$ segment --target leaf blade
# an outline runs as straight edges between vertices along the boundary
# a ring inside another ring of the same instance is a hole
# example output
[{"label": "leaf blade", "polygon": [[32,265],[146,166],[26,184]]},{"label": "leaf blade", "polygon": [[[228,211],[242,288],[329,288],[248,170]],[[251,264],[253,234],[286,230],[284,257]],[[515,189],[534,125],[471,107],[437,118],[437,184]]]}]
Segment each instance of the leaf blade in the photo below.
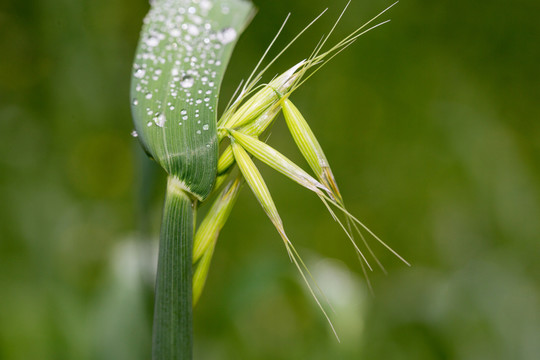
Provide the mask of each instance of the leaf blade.
[{"label": "leaf blade", "polygon": [[238,36],[245,26],[252,10],[251,3],[240,0],[222,0],[218,2],[194,2],[187,0],[158,0],[153,2],[150,10],[145,19],[134,62],[131,87],[131,105],[134,123],[138,138],[145,149],[170,175],[174,175],[184,183],[185,189],[201,201],[210,194],[215,180],[218,146],[216,124],[216,113],[219,89],[225,69]]}]

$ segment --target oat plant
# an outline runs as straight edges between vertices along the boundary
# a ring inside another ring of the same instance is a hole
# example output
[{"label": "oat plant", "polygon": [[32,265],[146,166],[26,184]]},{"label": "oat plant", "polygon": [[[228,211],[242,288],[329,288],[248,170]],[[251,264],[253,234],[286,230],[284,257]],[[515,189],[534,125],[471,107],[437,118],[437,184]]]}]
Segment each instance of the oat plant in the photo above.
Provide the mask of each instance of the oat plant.
[{"label": "oat plant", "polygon": [[[317,17],[271,60],[262,66],[274,42],[287,22],[287,18],[252,73],[241,84],[218,121],[216,111],[221,80],[236,41],[253,15],[252,4],[244,0],[154,0],[145,19],[133,67],[131,91],[131,105],[135,129],[133,135],[137,136],[143,148],[166,172],[168,176],[160,239],[155,294],[152,352],[153,360],[192,359],[192,309],[201,295],[208,273],[216,242],[244,184],[248,185],[280,236],[288,255],[335,333],[326,309],[325,298],[287,234],[270,192],[256,165],[255,160],[273,168],[298,184],[310,190],[318,197],[351,242],[353,248],[358,254],[364,273],[373,268],[365,252],[382,268],[364,235],[368,234],[406,263],[402,258],[348,211],[324,152],[308,123],[291,99],[291,94],[331,59],[367,32],[387,22],[375,22],[385,10],[334,45],[328,46],[329,39],[342,14],[328,34],[321,39],[309,56],[267,82],[262,81],[274,61],[307,30]],[[303,169],[266,143],[268,131],[281,112],[294,141],[310,168],[310,172]],[[204,218],[196,228],[195,214],[198,208],[208,202],[212,202]]]}]

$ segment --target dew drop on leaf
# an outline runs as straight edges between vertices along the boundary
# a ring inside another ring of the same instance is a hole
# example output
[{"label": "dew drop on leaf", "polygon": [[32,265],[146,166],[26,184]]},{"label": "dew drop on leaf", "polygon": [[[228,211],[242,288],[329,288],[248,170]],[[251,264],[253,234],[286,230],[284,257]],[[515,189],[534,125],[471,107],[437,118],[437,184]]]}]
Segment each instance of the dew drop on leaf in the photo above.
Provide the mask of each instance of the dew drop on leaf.
[{"label": "dew drop on leaf", "polygon": [[163,114],[156,114],[156,117],[154,119],[155,124],[160,127],[163,127],[166,121],[165,115]]},{"label": "dew drop on leaf", "polygon": [[223,44],[227,44],[235,40],[237,36],[237,31],[233,28],[228,27],[223,29],[217,33],[217,39]]},{"label": "dew drop on leaf", "polygon": [[194,84],[194,78],[188,74],[181,79],[180,84],[183,88],[191,88]]},{"label": "dew drop on leaf", "polygon": [[146,72],[144,69],[137,69],[134,74],[135,77],[138,78],[143,78]]}]

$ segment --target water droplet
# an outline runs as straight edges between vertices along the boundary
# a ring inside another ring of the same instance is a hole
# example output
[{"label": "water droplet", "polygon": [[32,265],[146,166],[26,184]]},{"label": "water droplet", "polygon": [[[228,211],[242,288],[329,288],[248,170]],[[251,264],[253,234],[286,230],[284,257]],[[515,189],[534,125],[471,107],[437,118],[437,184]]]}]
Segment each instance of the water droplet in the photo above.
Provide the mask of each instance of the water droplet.
[{"label": "water droplet", "polygon": [[210,100],[210,98],[209,97],[205,97],[204,100],[205,102],[209,102]]},{"label": "water droplet", "polygon": [[186,115],[187,114],[187,110],[186,109],[182,109],[180,113],[182,115]]},{"label": "water droplet", "polygon": [[206,10],[210,10],[212,7],[212,2],[208,0],[202,0],[200,4],[201,9]]},{"label": "water droplet", "polygon": [[160,127],[163,127],[166,121],[165,115],[163,114],[156,114],[156,117],[154,119],[155,124]]},{"label": "water droplet", "polygon": [[197,134],[201,134],[201,130],[197,130],[196,132]]},{"label": "water droplet", "polygon": [[131,132],[131,136],[136,138],[137,136],[138,138],[138,134],[136,130],[134,130]]},{"label": "water droplet", "polygon": [[139,69],[135,71],[134,75],[135,77],[141,79],[139,78],[143,78],[146,72],[144,69]]},{"label": "water droplet", "polygon": [[137,99],[133,99],[132,104],[135,106],[139,104],[137,103],[139,103]]},{"label": "water droplet", "polygon": [[152,122],[148,122],[147,125],[148,127],[152,126],[153,123]]},{"label": "water droplet", "polygon": [[209,129],[209,125],[208,124],[204,124],[206,125],[203,125],[203,130],[205,130],[205,131]]},{"label": "water droplet", "polygon": [[151,99],[152,98],[152,94],[151,93],[147,93],[145,97],[147,99]]},{"label": "water droplet", "polygon": [[181,118],[184,120],[188,120],[188,116],[186,115],[185,115]]},{"label": "water droplet", "polygon": [[158,45],[160,41],[157,37],[150,36],[145,42],[150,47],[154,47]]},{"label": "water droplet", "polygon": [[190,24],[189,24],[187,28],[187,31],[190,35],[195,36],[199,35],[199,30],[196,25]]},{"label": "water droplet", "polygon": [[230,27],[228,27],[223,29],[217,33],[217,39],[223,44],[227,44],[235,40],[237,36],[237,33],[235,29]]},{"label": "water droplet", "polygon": [[194,15],[193,15],[189,18],[196,24],[200,24],[198,25],[202,24],[203,20],[200,16]]},{"label": "water droplet", "polygon": [[189,75],[185,75],[180,82],[180,85],[184,88],[191,88],[194,84],[194,78],[191,76]]}]

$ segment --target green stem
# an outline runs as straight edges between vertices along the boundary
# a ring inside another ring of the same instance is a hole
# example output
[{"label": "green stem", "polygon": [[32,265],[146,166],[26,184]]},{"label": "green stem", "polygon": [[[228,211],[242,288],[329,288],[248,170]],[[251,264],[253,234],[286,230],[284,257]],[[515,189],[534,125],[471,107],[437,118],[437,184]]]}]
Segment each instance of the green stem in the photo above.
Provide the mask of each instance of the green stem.
[{"label": "green stem", "polygon": [[192,360],[193,323],[192,310],[192,255],[194,211],[194,202],[188,193],[183,190],[181,182],[176,178],[169,175],[160,237],[158,266],[155,291],[152,360]]}]

